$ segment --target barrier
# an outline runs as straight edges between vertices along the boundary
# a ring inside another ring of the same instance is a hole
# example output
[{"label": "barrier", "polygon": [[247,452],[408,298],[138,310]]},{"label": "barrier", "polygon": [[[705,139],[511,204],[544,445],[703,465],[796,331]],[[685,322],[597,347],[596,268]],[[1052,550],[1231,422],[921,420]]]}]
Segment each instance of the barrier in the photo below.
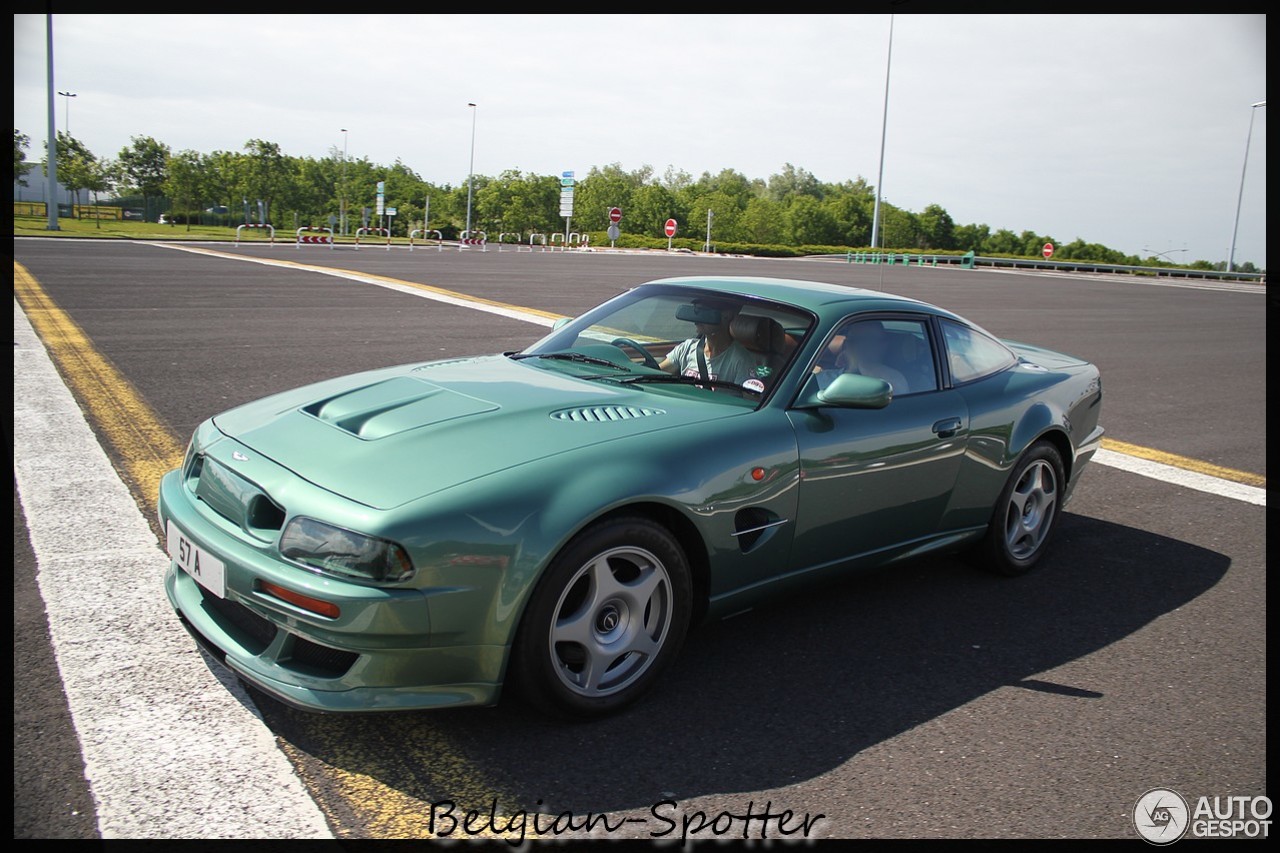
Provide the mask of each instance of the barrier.
[{"label": "barrier", "polygon": [[564,247],[565,235],[558,232],[550,235],[551,239],[551,248],[553,252],[556,248],[558,242],[560,250],[563,251]]},{"label": "barrier", "polygon": [[[299,227],[296,232],[296,239],[295,248],[299,248],[304,243],[311,243],[328,244],[331,250],[334,248],[334,239],[332,229],[327,227]],[[303,235],[307,231],[328,232],[325,236]]]},{"label": "barrier", "polygon": [[264,228],[269,229],[269,243],[274,246],[274,227],[269,224],[243,224],[236,227],[236,235],[235,246],[240,245],[241,233],[242,229],[247,228]]},{"label": "barrier", "polygon": [[359,249],[360,238],[361,234],[370,233],[382,234],[386,236],[386,250],[389,251],[391,247],[391,237],[389,229],[385,228],[370,227],[357,229],[355,236],[355,250]]},{"label": "barrier", "polygon": [[541,251],[546,252],[547,250],[547,235],[535,232],[530,234],[529,241],[529,251],[533,251],[535,240],[540,240],[541,246],[542,247]]},{"label": "barrier", "polygon": [[[511,236],[515,237],[514,243],[517,252],[526,250],[521,244],[521,232],[503,232],[499,234],[497,242],[498,247],[497,251],[501,252],[505,237]],[[526,251],[532,251],[531,247]]]},{"label": "barrier", "polygon": [[[481,252],[487,252],[487,236],[486,232],[477,230],[471,231],[463,231],[460,238],[458,246],[459,251],[471,246],[480,246]],[[481,235],[479,237],[471,236],[475,234]]]},{"label": "barrier", "polygon": [[414,248],[414,236],[420,234],[434,234],[437,242],[437,250],[442,252],[443,246],[443,238],[440,230],[428,229],[413,229],[409,235],[409,249],[411,253]]}]

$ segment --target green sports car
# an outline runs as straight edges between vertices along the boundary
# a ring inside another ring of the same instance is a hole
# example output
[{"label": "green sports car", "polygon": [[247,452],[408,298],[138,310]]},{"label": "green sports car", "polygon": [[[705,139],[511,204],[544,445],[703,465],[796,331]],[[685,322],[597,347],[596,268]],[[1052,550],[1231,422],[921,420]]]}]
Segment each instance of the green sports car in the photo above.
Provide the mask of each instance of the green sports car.
[{"label": "green sports car", "polygon": [[945,309],[883,293],[788,279],[695,277],[644,283],[571,320],[562,320],[540,341],[518,352],[409,364],[321,382],[218,414],[196,429],[182,466],[161,481],[159,509],[172,563],[164,581],[169,599],[191,634],[241,678],[288,704],[321,712],[368,712],[496,703],[506,690],[557,716],[588,717],[614,712],[638,699],[667,670],[694,621],[731,615],[795,587],[930,553],[959,550],[1002,575],[1026,572],[1044,557],[1060,514],[1101,440],[1099,370],[1080,358],[998,339]]}]

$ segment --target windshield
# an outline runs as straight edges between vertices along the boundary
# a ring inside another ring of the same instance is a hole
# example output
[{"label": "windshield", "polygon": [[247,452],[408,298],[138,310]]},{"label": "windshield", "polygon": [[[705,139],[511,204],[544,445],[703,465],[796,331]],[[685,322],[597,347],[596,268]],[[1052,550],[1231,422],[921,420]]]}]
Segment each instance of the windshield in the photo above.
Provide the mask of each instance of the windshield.
[{"label": "windshield", "polygon": [[752,297],[679,286],[645,285],[618,296],[556,330],[513,357],[544,362],[553,369],[569,369],[585,378],[616,381],[658,392],[679,393],[720,392],[720,396],[760,403],[781,379],[814,323],[812,316],[796,308]]}]

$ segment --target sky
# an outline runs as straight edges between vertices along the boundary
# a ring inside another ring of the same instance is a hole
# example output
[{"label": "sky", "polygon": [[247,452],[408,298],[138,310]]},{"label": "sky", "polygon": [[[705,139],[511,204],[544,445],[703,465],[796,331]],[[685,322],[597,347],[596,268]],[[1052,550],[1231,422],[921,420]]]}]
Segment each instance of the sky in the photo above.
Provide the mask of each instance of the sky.
[{"label": "sky", "polygon": [[[287,155],[319,158],[343,153],[387,166],[399,161],[429,182],[464,185],[474,156],[475,174],[588,172],[592,166],[674,168],[697,176],[727,168],[764,180],[790,163],[829,183],[865,178],[894,206],[918,212],[931,203],[943,206],[956,223],[1034,232],[1066,243],[1078,238],[1132,254],[1182,261],[1227,259],[1239,206],[1235,260],[1266,267],[1266,108],[1250,106],[1266,99],[1266,15],[1180,15],[942,15],[902,12],[891,14],[748,14],[128,15],[53,14],[54,121],[100,157],[115,157],[137,136],[150,136],[178,151],[242,151],[251,138],[275,142]],[[14,14],[14,128],[30,137],[29,159],[40,159],[49,129],[47,15]]]}]

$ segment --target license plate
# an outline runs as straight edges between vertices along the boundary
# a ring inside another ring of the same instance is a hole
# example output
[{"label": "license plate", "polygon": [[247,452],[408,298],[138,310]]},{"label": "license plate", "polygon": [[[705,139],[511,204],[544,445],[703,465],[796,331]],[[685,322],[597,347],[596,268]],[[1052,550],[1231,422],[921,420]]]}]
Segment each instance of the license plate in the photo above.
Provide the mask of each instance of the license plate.
[{"label": "license plate", "polygon": [[225,564],[197,546],[181,529],[169,521],[167,525],[167,550],[171,559],[201,585],[219,598],[225,598]]}]

